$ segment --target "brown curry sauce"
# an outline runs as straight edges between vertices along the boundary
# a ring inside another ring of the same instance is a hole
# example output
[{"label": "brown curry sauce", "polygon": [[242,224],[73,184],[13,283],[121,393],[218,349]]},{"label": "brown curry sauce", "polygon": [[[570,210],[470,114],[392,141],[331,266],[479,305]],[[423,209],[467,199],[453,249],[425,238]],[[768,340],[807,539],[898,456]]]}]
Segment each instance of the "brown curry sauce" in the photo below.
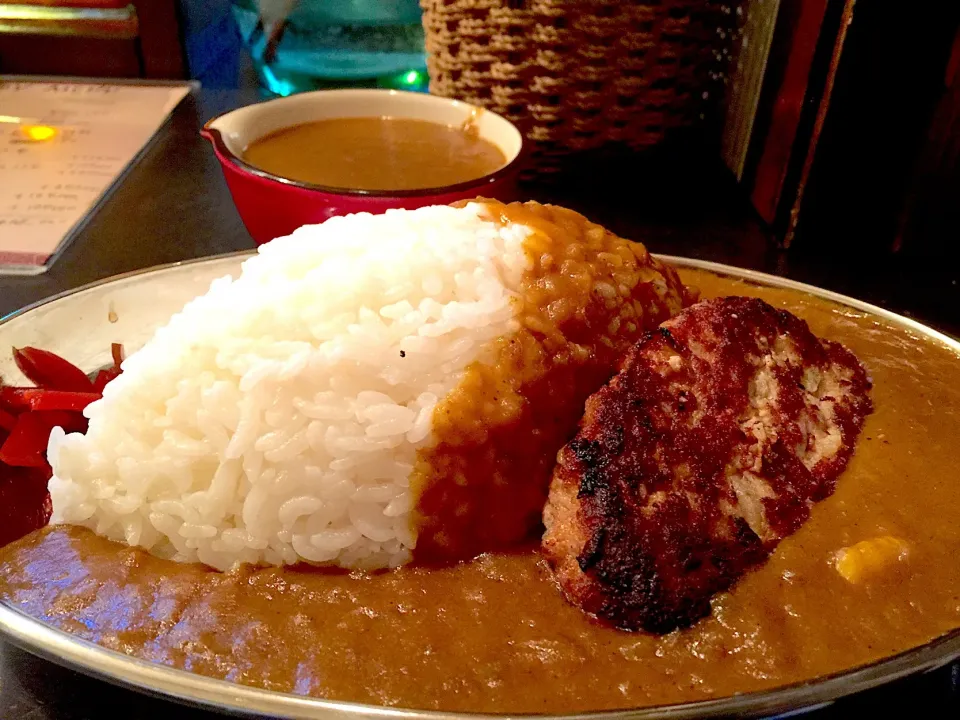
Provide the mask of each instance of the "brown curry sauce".
[{"label": "brown curry sauce", "polygon": [[[706,297],[730,294],[757,295],[806,319],[815,333],[842,342],[855,352],[872,375],[875,411],[867,420],[857,451],[832,496],[817,504],[806,524],[779,545],[769,561],[715,601],[713,615],[691,628],[664,636],[626,633],[601,626],[564,601],[536,550],[486,556],[442,569],[407,568],[382,574],[358,575],[294,569],[243,570],[226,574],[169,562],[108,542],[83,529],[60,527],[42,530],[0,551],[0,597],[31,615],[120,652],[246,684],[337,699],[411,707],[494,712],[574,712],[696,700],[782,685],[862,664],[919,645],[960,625],[960,485],[956,481],[956,442],[960,434],[960,360],[954,351],[875,317],[789,290],[763,288],[697,271],[681,271]],[[846,581],[831,565],[838,549],[887,534],[905,541],[910,552],[855,583]]]},{"label": "brown curry sauce", "polygon": [[433,410],[433,443],[419,451],[410,486],[417,498],[414,526],[418,535],[414,561],[435,564],[471,558],[483,552],[513,548],[538,533],[557,452],[572,436],[583,413],[584,401],[614,374],[619,361],[641,336],[697,299],[683,284],[674,269],[650,255],[642,244],[627,241],[569,209],[532,202],[504,204],[485,200],[486,211],[496,223],[524,225],[532,230],[522,243],[531,264],[521,280],[514,312],[520,328],[493,341],[485,356],[469,365],[457,386]]},{"label": "brown curry sauce", "polygon": [[506,158],[500,148],[467,127],[453,127],[418,119],[383,117],[355,117],[330,119],[304,123],[276,131],[254,141],[243,151],[243,159],[250,164],[277,176],[328,187],[373,191],[396,191],[443,187],[478,179],[506,165]]}]

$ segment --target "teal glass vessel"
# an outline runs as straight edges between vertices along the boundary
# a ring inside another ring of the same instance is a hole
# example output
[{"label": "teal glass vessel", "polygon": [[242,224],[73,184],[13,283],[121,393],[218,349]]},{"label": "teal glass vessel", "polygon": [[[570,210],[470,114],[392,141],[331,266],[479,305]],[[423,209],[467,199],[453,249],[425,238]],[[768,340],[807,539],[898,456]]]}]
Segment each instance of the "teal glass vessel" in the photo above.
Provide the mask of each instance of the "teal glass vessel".
[{"label": "teal glass vessel", "polygon": [[284,96],[303,91],[340,87],[374,87],[426,91],[428,82],[424,48],[424,34],[418,0],[232,0],[232,11],[263,88],[270,94]]}]

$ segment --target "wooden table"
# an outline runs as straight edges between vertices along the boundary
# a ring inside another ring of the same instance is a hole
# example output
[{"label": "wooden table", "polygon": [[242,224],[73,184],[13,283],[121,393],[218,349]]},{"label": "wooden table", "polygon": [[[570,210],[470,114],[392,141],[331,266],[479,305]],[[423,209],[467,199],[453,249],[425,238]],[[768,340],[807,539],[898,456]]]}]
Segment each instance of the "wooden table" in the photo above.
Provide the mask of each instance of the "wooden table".
[{"label": "wooden table", "polygon": [[[954,266],[933,266],[921,260],[885,256],[859,257],[846,255],[840,247],[829,257],[805,256],[801,247],[785,253],[770,246],[766,234],[713,154],[689,138],[677,146],[642,160],[631,159],[616,171],[566,180],[562,188],[530,190],[533,196],[573,207],[624,236],[643,241],[654,251],[702,258],[780,274],[848,294],[903,312],[960,335],[960,271]],[[146,157],[135,167],[50,272],[39,277],[0,277],[0,316],[44,298],[108,276],[155,265],[254,247],[234,208],[212,152],[196,133],[200,124],[213,115],[257,99],[253,91],[202,92],[180,106]],[[169,718],[184,720],[213,717],[208,712],[182,708],[93,680],[0,642],[0,717],[4,720],[93,720],[121,715],[129,720]],[[960,663],[952,667],[846,700],[809,717],[834,718],[872,714],[877,717],[960,718]]]}]

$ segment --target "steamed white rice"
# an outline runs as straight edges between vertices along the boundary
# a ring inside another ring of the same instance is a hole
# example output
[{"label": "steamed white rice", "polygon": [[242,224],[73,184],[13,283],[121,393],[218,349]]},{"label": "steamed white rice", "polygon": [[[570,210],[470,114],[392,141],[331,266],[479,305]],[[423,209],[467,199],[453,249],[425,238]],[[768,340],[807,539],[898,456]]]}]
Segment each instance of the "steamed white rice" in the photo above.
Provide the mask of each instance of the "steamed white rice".
[{"label": "steamed white rice", "polygon": [[178,561],[199,561],[223,570],[240,563],[282,565],[303,561],[366,568],[397,566],[409,560],[416,542],[409,480],[418,449],[431,443],[433,407],[459,382],[467,365],[483,357],[495,338],[517,330],[514,298],[529,261],[521,246],[530,229],[515,224],[504,227],[482,217],[482,205],[472,204],[459,210],[444,206],[335,218],[267,244],[244,265],[239,279],[219,278],[123,364],[123,374],[107,386],[103,399],[88,406],[89,431],[84,435],[53,431],[49,449],[54,522],[85,525],[100,534]]}]

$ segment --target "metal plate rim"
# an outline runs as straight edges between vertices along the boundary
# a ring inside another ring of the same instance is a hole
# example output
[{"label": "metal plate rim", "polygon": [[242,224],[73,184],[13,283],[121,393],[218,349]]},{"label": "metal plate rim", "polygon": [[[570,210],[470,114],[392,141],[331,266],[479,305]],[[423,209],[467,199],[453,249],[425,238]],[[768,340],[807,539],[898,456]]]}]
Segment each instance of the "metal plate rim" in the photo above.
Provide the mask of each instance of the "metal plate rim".
[{"label": "metal plate rim", "polygon": [[[402,709],[306,697],[235,684],[124,655],[71,635],[0,601],[0,634],[27,651],[93,676],[146,693],[205,708],[238,715],[264,715],[302,720],[324,720],[351,717],[415,720],[504,720],[508,715]],[[704,718],[726,716],[755,717],[781,711],[827,705],[837,699],[911,675],[940,667],[960,657],[960,627],[927,643],[876,662],[803,683],[729,697],[674,705],[563,715],[539,715],[535,717],[569,720],[632,720]],[[677,267],[702,270],[771,287],[791,289],[869,313],[940,342],[960,354],[960,341],[914,320],[869,303],[786,278],[705,260],[666,255],[655,256]],[[0,325],[42,306],[109,284],[199,264],[211,264],[236,258],[238,262],[256,253],[252,251],[241,251],[137,270],[97,281],[41,300],[0,318]]]}]

